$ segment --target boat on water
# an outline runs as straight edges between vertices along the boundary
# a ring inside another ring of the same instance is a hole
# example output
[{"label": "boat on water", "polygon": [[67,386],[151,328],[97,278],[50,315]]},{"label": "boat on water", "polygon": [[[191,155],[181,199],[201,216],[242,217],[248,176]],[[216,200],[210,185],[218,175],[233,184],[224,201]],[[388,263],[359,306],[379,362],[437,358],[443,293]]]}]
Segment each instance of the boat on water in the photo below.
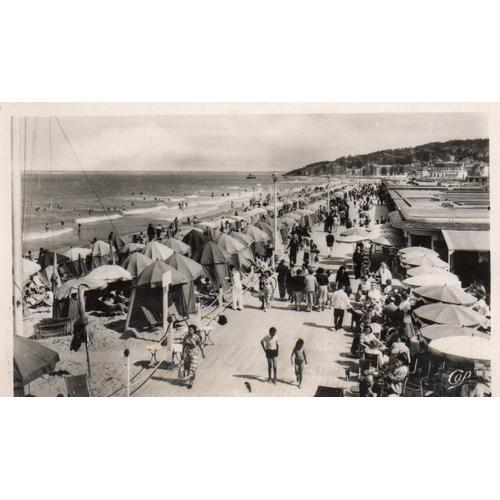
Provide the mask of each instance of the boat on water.
[{"label": "boat on water", "polygon": [[247,179],[253,180],[256,179],[256,176],[250,173],[249,173],[246,178]]}]

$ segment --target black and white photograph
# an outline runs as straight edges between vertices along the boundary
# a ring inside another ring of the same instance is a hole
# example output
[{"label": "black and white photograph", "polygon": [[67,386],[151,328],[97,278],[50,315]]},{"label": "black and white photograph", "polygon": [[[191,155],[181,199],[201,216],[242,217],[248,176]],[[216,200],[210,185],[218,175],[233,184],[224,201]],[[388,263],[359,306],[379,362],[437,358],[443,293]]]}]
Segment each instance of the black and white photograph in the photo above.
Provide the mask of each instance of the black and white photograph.
[{"label": "black and white photograph", "polygon": [[488,116],[481,112],[267,112],[263,105],[258,112],[166,113],[104,115],[53,113],[11,117],[14,327],[12,373],[13,395],[21,397],[179,397],[231,396],[238,397],[488,397],[491,393],[490,153]]}]

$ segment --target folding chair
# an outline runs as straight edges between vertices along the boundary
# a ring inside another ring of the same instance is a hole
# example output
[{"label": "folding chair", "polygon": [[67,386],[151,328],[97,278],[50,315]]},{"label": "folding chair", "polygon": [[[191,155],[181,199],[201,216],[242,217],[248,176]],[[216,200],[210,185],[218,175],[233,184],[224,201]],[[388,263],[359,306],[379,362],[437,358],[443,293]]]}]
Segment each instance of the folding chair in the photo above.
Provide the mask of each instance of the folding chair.
[{"label": "folding chair", "polygon": [[92,397],[90,386],[88,380],[87,375],[75,375],[73,376],[66,376],[64,377],[68,393],[68,397]]}]

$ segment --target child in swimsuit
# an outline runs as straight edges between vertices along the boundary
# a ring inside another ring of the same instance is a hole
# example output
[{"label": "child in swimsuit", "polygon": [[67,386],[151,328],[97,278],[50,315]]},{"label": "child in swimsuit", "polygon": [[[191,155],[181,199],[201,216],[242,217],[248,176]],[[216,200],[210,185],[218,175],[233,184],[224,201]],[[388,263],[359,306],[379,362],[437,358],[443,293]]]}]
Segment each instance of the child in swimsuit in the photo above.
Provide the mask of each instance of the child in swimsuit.
[{"label": "child in swimsuit", "polygon": [[300,388],[302,383],[303,375],[304,365],[307,365],[307,359],[306,354],[304,348],[304,342],[302,339],[298,339],[294,348],[291,354],[291,362],[295,369],[295,373],[298,384],[298,388]]}]

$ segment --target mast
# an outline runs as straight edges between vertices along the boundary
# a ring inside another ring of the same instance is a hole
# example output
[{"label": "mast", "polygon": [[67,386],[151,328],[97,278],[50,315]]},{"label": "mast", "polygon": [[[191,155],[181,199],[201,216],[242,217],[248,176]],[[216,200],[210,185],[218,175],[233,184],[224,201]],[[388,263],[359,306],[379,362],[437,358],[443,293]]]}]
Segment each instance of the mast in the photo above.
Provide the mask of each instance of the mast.
[{"label": "mast", "polygon": [[[23,150],[21,129],[21,118],[18,119],[17,135],[15,132],[14,121],[14,116],[11,119],[11,138],[12,198],[12,227],[13,249],[13,301],[14,323],[14,333],[18,335],[22,335],[23,327],[23,313],[22,309],[23,291],[22,264],[22,218],[21,209],[22,205],[21,192],[21,153]],[[15,135],[18,140],[19,148],[18,154],[16,156],[14,152]],[[24,130],[26,131],[26,125],[27,118],[24,118]],[[24,142],[27,138],[24,134]],[[26,161],[25,156],[22,160]]]}]

